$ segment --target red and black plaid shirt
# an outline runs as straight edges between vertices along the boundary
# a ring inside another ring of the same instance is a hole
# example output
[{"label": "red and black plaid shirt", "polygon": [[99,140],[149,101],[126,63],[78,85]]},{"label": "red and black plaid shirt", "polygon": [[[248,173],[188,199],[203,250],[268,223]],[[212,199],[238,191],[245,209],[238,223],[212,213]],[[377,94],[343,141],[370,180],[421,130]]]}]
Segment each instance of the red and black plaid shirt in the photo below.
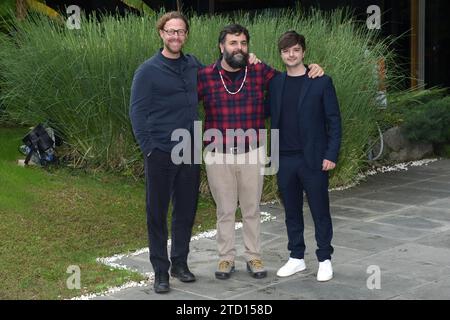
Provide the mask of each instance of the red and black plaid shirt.
[{"label": "red and black plaid shirt", "polygon": [[226,75],[219,61],[198,71],[198,92],[199,100],[203,101],[205,112],[205,130],[212,129],[218,129],[222,134],[224,139],[223,143],[227,144],[226,135],[226,129],[241,129],[245,131],[249,129],[255,129],[257,133],[259,129],[265,128],[265,121],[264,103],[265,91],[271,78],[275,75],[277,71],[264,63],[252,64],[247,66],[247,76],[243,87],[239,93],[233,95],[228,93],[225,89],[220,78],[219,73],[220,72],[229,91],[236,92],[241,85],[244,78],[244,71],[233,81]]}]

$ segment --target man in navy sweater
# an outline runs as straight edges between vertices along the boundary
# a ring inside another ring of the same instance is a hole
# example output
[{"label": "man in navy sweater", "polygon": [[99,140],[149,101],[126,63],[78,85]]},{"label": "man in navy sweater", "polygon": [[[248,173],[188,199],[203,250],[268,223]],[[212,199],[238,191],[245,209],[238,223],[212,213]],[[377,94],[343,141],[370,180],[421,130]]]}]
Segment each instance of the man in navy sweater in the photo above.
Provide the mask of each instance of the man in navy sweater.
[{"label": "man in navy sweater", "polygon": [[341,121],[339,107],[334,86],[330,77],[325,76],[313,79],[306,77],[308,70],[303,63],[305,48],[305,38],[294,31],[289,31],[281,36],[278,45],[283,62],[286,66],[287,72],[279,74],[272,79],[269,89],[269,100],[272,129],[279,129],[279,142],[280,158],[279,170],[277,175],[278,185],[285,210],[285,218],[288,235],[288,248],[290,256],[286,264],[278,270],[277,275],[281,277],[289,276],[305,269],[304,255],[305,251],[303,213],[303,191],[306,193],[315,228],[315,236],[318,248],[315,252],[319,262],[317,281],[329,281],[333,276],[331,257],[333,250],[331,243],[333,232],[329,206],[328,185],[328,172],[336,167],[341,140]]},{"label": "man in navy sweater", "polygon": [[[171,275],[184,282],[193,282],[196,278],[190,271],[187,265],[190,239],[197,206],[198,196],[200,165],[192,163],[174,164],[171,159],[171,150],[178,142],[170,140],[172,132],[177,129],[184,129],[193,134],[194,121],[198,120],[197,72],[201,65],[196,57],[181,52],[190,28],[187,20],[180,12],[169,12],[161,17],[157,25],[158,31],[163,41],[164,48],[142,64],[135,72],[131,93],[130,116],[134,133],[144,155],[146,182],[146,200],[147,222],[151,263],[155,273],[154,289],[158,294],[170,291],[169,278],[169,267]],[[170,262],[168,257],[167,246],[168,233],[167,220],[168,207],[171,199],[173,206],[172,217]]]}]

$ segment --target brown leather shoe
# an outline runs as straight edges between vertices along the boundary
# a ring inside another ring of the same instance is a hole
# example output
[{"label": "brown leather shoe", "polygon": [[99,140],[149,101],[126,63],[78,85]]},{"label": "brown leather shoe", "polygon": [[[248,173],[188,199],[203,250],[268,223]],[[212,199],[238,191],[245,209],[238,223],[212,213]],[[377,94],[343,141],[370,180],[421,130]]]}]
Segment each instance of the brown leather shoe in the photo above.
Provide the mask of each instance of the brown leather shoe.
[{"label": "brown leather shoe", "polygon": [[234,261],[226,260],[222,260],[220,261],[219,262],[218,267],[215,273],[216,278],[224,280],[225,279],[229,279],[231,275],[231,273],[235,271]]},{"label": "brown leather shoe", "polygon": [[247,262],[247,271],[255,278],[259,279],[264,278],[267,276],[267,272],[264,267],[262,261],[259,259],[254,259]]}]

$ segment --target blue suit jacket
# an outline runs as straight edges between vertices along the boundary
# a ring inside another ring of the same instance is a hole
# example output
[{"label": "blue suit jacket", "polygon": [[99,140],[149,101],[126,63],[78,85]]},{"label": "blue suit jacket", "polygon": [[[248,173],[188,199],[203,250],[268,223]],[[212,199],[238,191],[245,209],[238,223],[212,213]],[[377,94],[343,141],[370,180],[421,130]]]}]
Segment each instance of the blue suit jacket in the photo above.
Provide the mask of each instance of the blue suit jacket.
[{"label": "blue suit jacket", "polygon": [[[298,119],[304,156],[308,168],[321,170],[324,159],[337,163],[341,140],[341,120],[338,101],[332,79],[328,76],[324,76],[313,79],[306,77],[300,95],[297,107],[297,113],[291,116],[299,118]],[[271,118],[271,129],[279,129],[281,105],[284,84],[287,74],[284,72],[275,76],[270,82],[269,89],[268,105]]]}]

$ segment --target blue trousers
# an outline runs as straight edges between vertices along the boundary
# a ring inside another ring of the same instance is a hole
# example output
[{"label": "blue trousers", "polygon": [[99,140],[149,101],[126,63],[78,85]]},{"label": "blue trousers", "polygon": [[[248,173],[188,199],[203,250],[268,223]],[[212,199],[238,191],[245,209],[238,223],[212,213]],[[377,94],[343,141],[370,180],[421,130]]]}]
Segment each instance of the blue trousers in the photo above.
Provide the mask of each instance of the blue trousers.
[{"label": "blue trousers", "polygon": [[285,208],[285,219],[288,236],[288,249],[292,258],[303,259],[305,250],[304,233],[303,206],[303,192],[305,191],[314,223],[315,231],[315,237],[317,244],[316,256],[320,262],[330,258],[334,250],[331,244],[333,233],[332,223],[329,206],[328,185],[328,172],[315,169],[308,168],[302,154],[286,156],[280,155],[280,166],[277,176],[278,186],[283,204]]},{"label": "blue trousers", "polygon": [[[181,164],[177,165],[172,162],[170,154],[156,149],[145,160],[146,190],[146,201],[147,223],[150,254],[150,260],[156,274],[168,272],[170,265],[187,263],[190,240],[196,212],[199,192],[200,166],[196,164]],[[169,204],[172,199],[171,243],[170,262],[168,256],[167,244],[168,236],[168,227],[167,223]]]}]

